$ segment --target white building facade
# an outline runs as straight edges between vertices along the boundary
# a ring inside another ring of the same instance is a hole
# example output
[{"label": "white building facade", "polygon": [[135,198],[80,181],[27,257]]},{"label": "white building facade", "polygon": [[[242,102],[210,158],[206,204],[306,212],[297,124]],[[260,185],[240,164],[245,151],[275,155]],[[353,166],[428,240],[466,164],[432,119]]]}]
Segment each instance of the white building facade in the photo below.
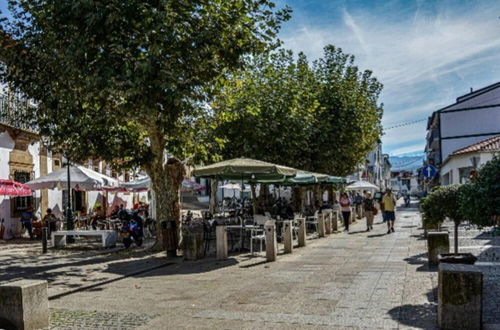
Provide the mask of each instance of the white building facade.
[{"label": "white building facade", "polygon": [[[53,154],[42,145],[36,128],[28,126],[18,119],[24,117],[28,108],[33,105],[24,97],[4,85],[0,85],[0,178],[12,180],[24,183],[61,168],[63,164],[63,158],[57,154]],[[25,210],[32,207],[36,216],[40,218],[44,215],[47,208],[53,209],[55,215],[62,218],[65,205],[66,192],[59,190],[46,190],[34,191],[32,196],[26,197],[16,197],[0,196],[0,219],[4,220],[5,231],[4,239],[18,238],[21,233],[20,214]],[[102,191],[87,192],[73,191],[72,196],[72,208],[76,213],[86,210],[92,210],[97,203],[104,206],[105,202],[109,211],[115,205],[123,204],[130,209],[134,203],[141,201],[148,202],[147,193],[106,193]],[[104,162],[98,161],[89,161],[85,166],[104,174],[111,176],[123,181],[129,181],[129,174],[115,173]]]},{"label": "white building facade", "polygon": [[469,181],[471,173],[482,167],[487,162],[493,158],[495,154],[500,154],[500,135],[495,137],[487,139],[458,150],[451,154],[441,166],[440,181],[441,185],[462,184]]},{"label": "white building facade", "polygon": [[428,126],[426,151],[427,155],[427,163],[439,166],[455,151],[494,136],[500,135],[500,82],[494,84],[466,94],[457,98],[455,103],[436,111],[429,119]]}]

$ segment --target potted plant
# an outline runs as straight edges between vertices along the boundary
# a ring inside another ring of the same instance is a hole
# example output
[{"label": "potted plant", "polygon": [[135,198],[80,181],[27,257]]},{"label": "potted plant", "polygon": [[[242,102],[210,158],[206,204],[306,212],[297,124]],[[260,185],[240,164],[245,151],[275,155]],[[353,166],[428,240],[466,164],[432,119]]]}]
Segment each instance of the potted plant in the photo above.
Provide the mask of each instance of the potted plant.
[{"label": "potted plant", "polygon": [[187,220],[183,223],[182,228],[183,255],[185,260],[196,260],[201,259],[205,256],[204,233],[204,226],[203,219],[199,218],[193,218],[188,215]]},{"label": "potted plant", "polygon": [[458,228],[460,224],[464,219],[464,216],[461,205],[462,201],[463,186],[457,185],[451,185],[449,186],[443,186],[439,187],[430,193],[424,200],[422,204],[424,227],[429,226],[436,226],[439,228],[443,221],[448,218],[454,222],[454,254],[440,254],[439,259],[440,262],[473,264],[478,259],[470,253],[458,253]]},{"label": "potted plant", "polygon": [[425,232],[432,230],[439,231],[441,230],[441,226],[444,221],[446,217],[443,212],[441,206],[444,202],[444,196],[439,189],[440,187],[435,187],[430,194],[423,198],[420,204],[420,209],[422,216],[422,224]]}]

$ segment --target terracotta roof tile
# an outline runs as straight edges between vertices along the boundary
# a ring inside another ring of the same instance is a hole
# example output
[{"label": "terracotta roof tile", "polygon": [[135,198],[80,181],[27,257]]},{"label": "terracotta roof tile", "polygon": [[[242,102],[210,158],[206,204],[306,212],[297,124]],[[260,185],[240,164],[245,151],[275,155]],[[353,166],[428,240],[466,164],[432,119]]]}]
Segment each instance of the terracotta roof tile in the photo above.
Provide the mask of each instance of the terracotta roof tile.
[{"label": "terracotta roof tile", "polygon": [[489,151],[493,152],[496,151],[500,151],[500,135],[498,135],[479,142],[473,144],[463,148],[457,150],[450,155],[466,154],[465,153],[480,151],[484,151],[488,152]]}]

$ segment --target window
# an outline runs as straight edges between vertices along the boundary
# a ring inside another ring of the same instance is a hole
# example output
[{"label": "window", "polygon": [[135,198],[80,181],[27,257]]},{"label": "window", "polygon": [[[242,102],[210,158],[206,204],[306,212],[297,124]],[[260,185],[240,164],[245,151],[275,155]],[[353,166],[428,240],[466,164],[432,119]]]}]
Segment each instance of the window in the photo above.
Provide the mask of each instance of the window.
[{"label": "window", "polygon": [[[12,199],[11,210],[11,216],[15,217],[19,217],[22,212],[33,206],[33,196],[27,196],[25,197],[16,197]],[[31,176],[30,172],[24,171],[14,171],[14,180],[21,183],[25,183],[31,180]]]},{"label": "window", "polygon": [[470,174],[474,169],[474,167],[470,166],[472,167],[467,167],[459,168],[459,183],[463,184],[469,182],[470,180]]}]

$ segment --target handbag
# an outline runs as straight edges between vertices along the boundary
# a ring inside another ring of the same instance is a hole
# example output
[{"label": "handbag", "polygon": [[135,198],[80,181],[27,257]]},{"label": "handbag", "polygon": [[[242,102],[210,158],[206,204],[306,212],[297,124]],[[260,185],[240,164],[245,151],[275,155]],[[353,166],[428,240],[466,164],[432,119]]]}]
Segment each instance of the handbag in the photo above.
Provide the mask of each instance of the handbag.
[{"label": "handbag", "polygon": [[378,209],[375,207],[373,207],[373,214],[374,216],[378,214]]}]

